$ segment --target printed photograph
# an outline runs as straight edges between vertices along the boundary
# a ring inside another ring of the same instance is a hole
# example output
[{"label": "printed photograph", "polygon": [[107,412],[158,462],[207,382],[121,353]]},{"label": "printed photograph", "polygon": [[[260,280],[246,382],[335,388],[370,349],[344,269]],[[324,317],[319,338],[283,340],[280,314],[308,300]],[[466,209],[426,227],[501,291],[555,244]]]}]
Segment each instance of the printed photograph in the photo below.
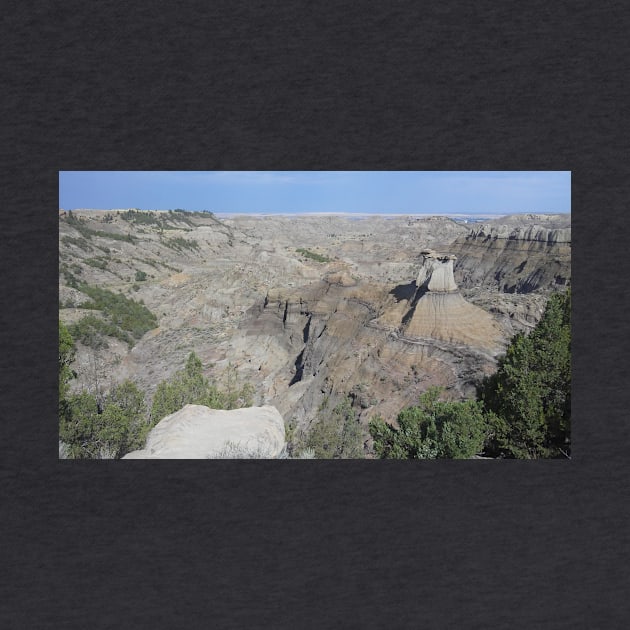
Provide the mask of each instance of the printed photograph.
[{"label": "printed photograph", "polygon": [[571,171],[59,171],[59,459],[571,459]]}]

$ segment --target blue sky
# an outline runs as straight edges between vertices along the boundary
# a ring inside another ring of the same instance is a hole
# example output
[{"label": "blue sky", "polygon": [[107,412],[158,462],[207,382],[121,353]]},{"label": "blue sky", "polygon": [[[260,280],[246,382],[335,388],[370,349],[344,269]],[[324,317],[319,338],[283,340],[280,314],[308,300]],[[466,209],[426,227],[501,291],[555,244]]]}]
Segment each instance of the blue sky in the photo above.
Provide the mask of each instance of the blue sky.
[{"label": "blue sky", "polygon": [[334,212],[397,214],[502,214],[529,212],[570,212],[571,198],[571,171],[261,171],[60,171],[59,176],[59,207],[67,210],[79,208],[104,209],[137,208],[145,210],[162,210],[180,208],[188,210],[209,210],[216,213],[275,213]]}]

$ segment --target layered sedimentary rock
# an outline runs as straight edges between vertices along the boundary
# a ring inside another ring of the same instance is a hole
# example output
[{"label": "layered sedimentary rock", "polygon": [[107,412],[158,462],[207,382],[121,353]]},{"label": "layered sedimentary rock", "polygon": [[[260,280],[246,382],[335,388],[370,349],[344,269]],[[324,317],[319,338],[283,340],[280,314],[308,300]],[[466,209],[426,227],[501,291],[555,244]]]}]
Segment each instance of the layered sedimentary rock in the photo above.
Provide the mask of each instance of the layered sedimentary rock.
[{"label": "layered sedimentary rock", "polygon": [[458,258],[454,271],[459,284],[464,288],[487,287],[510,293],[527,293],[538,290],[551,290],[566,286],[570,282],[571,272],[571,227],[550,229],[541,225],[515,226],[501,225],[484,225],[474,228],[467,236],[458,238],[451,248]]},{"label": "layered sedimentary rock", "polygon": [[149,433],[144,449],[129,453],[122,459],[190,459],[235,458],[278,458],[286,447],[284,420],[275,407],[269,406],[244,408],[227,411],[211,409],[205,406],[188,404],[175,413],[165,417]]},{"label": "layered sedimentary rock", "polygon": [[494,352],[498,351],[502,345],[502,331],[489,313],[465,300],[459,292],[453,273],[453,264],[457,257],[449,254],[441,254],[429,250],[422,252],[423,262],[416,280],[417,290],[411,304],[411,308],[403,320],[403,334],[408,337],[428,338],[455,344],[464,344]]},{"label": "layered sedimentary rock", "polygon": [[459,292],[435,292],[427,291],[412,308],[411,316],[408,323],[404,329],[404,334],[409,337],[419,337],[445,341],[450,343],[468,345],[494,352],[501,348],[502,331],[489,313],[465,300]]}]

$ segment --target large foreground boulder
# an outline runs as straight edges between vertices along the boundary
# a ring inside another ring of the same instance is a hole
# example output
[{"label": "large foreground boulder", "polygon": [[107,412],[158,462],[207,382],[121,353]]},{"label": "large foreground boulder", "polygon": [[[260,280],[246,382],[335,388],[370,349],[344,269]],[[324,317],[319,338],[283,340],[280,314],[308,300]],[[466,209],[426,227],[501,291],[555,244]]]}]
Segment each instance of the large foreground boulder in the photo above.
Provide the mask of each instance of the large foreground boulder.
[{"label": "large foreground boulder", "polygon": [[219,458],[279,458],[286,447],[284,421],[277,409],[272,406],[253,407],[230,410],[216,410],[205,406],[188,404],[178,411],[162,419],[149,433],[144,449],[131,452],[125,455],[122,459],[196,459]]}]

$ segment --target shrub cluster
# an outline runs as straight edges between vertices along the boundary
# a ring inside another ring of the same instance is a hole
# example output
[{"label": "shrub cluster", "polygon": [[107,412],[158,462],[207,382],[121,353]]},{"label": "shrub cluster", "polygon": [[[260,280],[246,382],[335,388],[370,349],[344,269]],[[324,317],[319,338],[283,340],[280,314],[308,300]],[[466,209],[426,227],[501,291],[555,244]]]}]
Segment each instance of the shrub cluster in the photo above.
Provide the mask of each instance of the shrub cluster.
[{"label": "shrub cluster", "polygon": [[126,343],[131,347],[135,344],[133,337],[119,327],[94,315],[87,315],[67,328],[74,339],[89,347],[96,349],[105,348],[109,348],[106,337],[112,337],[117,338]]},{"label": "shrub cluster", "polygon": [[115,386],[104,399],[103,404],[100,408],[94,396],[85,391],[73,395],[69,395],[69,382],[77,376],[70,367],[75,357],[76,351],[72,337],[67,327],[59,320],[59,438],[64,444],[65,457],[76,458],[117,458],[130,451],[141,447],[149,429],[144,395],[133,382],[127,381]]},{"label": "shrub cluster", "polygon": [[197,241],[193,239],[188,240],[181,237],[177,237],[173,238],[166,238],[161,241],[164,245],[176,251],[180,252],[184,249],[193,250],[199,250],[199,245]]},{"label": "shrub cluster", "polygon": [[249,384],[239,385],[235,368],[228,367],[225,386],[221,389],[217,384],[209,382],[203,375],[201,360],[192,352],[188,357],[185,367],[177,372],[169,379],[160,383],[155,393],[151,410],[151,418],[154,423],[182,408],[186,404],[198,404],[217,409],[232,409],[252,405],[253,387]]},{"label": "shrub cluster", "polygon": [[306,257],[315,260],[315,261],[325,263],[330,262],[331,259],[327,257],[303,248],[297,248],[296,251]]},{"label": "shrub cluster", "polygon": [[137,209],[131,209],[121,213],[119,213],[120,218],[136,225],[154,225],[158,227],[163,228],[165,221],[163,217],[158,214],[148,211],[144,212]]},{"label": "shrub cluster", "polygon": [[192,227],[196,227],[196,224],[190,219],[195,216],[195,212],[188,211],[181,209],[175,209],[173,210],[169,210],[169,214],[178,221],[183,222]]},{"label": "shrub cluster", "polygon": [[136,384],[128,380],[113,387],[109,393],[99,402],[95,396],[85,390],[75,394],[69,394],[69,382],[77,376],[70,367],[75,357],[76,351],[71,331],[59,320],[59,437],[65,457],[86,459],[119,458],[129,452],[143,447],[149,431],[159,420],[189,403],[227,409],[250,405],[253,388],[249,385],[238,386],[235,374],[228,371],[226,388],[220,388],[203,377],[201,361],[194,353],[190,354],[184,368],[158,386],[149,414],[145,402],[145,394]]},{"label": "shrub cluster", "polygon": [[61,240],[64,244],[69,245],[74,245],[87,252],[93,251],[93,249],[86,239],[81,237],[77,238],[70,236],[63,236]]},{"label": "shrub cluster", "polygon": [[75,216],[70,210],[66,219],[67,223],[77,230],[85,239],[91,239],[92,236],[107,238],[115,240],[124,241],[134,244],[138,241],[133,235],[129,234],[124,235],[98,230],[89,229],[80,218]]},{"label": "shrub cluster", "polygon": [[[320,410],[313,426],[307,436],[305,441],[306,451],[312,451],[314,458],[321,459],[354,459],[363,457],[363,448],[361,427],[355,414],[350,397],[346,397],[329,413],[325,413],[324,408]],[[296,447],[291,451],[298,451]]]},{"label": "shrub cluster", "polygon": [[401,411],[397,418],[398,427],[394,428],[379,417],[373,419],[370,423],[370,432],[374,440],[374,451],[380,458],[408,459],[433,459],[438,458],[467,459],[482,451],[490,430],[486,417],[483,413],[482,404],[476,401],[456,402],[439,402],[441,388],[433,387],[426,391],[420,398],[420,404]]},{"label": "shrub cluster", "polygon": [[106,270],[107,268],[107,261],[101,258],[89,258],[84,260],[85,263],[91,266],[102,270]]},{"label": "shrub cluster", "polygon": [[67,263],[64,262],[60,264],[59,269],[60,274],[63,275],[65,281],[68,286],[74,288],[78,288],[79,284],[79,280],[76,278],[72,272],[73,271],[78,274],[82,274],[82,268],[77,264],[73,264],[70,268]]},{"label": "shrub cluster", "polygon": [[130,347],[148,331],[157,326],[157,318],[144,304],[127,297],[120,293],[114,293],[106,289],[90,285],[84,282],[79,283],[73,276],[68,284],[76,288],[89,297],[91,301],[81,304],[82,308],[98,310],[103,313],[104,318],[99,318],[92,315],[87,315],[78,322],[71,326],[72,335],[86,345],[95,348],[108,346],[102,336],[112,336],[128,343]]},{"label": "shrub cluster", "polygon": [[74,459],[116,459],[133,450],[142,448],[150,428],[146,415],[146,407],[142,391],[131,381],[127,380],[113,388],[106,397],[101,409],[94,396],[85,391],[67,398],[60,416],[59,437],[65,446],[66,457]]}]

